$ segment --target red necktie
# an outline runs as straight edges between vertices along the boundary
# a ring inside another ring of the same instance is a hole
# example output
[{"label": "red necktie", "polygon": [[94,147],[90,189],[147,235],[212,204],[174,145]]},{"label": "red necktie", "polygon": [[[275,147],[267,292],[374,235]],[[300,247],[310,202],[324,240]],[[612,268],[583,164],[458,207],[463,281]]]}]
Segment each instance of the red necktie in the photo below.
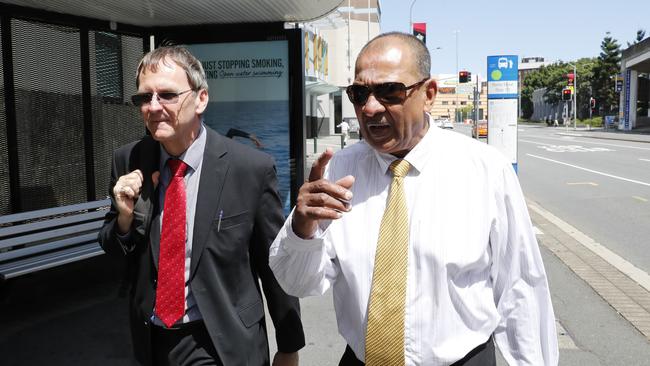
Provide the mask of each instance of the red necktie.
[{"label": "red necktie", "polygon": [[183,161],[176,159],[169,159],[168,163],[172,176],[165,195],[163,219],[160,243],[159,265],[155,307],[156,314],[168,328],[184,315],[184,286],[186,223],[186,196],[184,180],[184,176],[187,166]]}]

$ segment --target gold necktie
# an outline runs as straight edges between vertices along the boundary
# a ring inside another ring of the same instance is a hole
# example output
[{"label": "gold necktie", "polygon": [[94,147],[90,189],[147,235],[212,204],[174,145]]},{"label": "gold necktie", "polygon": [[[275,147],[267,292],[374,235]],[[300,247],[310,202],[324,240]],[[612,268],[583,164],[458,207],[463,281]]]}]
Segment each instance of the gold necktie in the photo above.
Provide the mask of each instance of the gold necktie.
[{"label": "gold necktie", "polygon": [[407,161],[399,159],[393,162],[390,166],[393,176],[387,206],[382,219],[376,252],[368,317],[366,336],[365,363],[369,366],[398,366],[405,364],[404,347],[404,313],[406,294],[409,232],[408,227],[408,213],[404,191],[403,177],[409,172],[410,165]]}]

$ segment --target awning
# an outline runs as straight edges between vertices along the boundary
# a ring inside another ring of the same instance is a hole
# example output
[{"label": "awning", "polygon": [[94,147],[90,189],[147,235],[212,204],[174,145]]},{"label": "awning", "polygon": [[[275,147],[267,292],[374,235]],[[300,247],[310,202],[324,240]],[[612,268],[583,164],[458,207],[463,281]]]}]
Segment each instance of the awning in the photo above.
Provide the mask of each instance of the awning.
[{"label": "awning", "polygon": [[305,93],[313,95],[319,95],[328,94],[340,91],[342,89],[337,86],[329,84],[327,82],[310,77],[306,77],[305,86]]},{"label": "awning", "polygon": [[184,0],[178,1],[160,0],[2,0],[1,3],[102,20],[110,21],[142,27],[191,25],[207,24],[254,23],[283,22],[301,22],[317,19],[337,9],[344,0],[275,0],[271,1],[253,0]]}]

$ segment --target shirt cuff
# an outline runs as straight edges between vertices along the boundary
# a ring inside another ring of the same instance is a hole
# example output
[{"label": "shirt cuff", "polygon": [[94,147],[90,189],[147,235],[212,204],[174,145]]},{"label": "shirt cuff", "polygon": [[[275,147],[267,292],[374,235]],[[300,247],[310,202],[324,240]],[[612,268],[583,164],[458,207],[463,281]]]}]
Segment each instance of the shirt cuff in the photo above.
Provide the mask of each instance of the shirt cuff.
[{"label": "shirt cuff", "polygon": [[321,250],[324,245],[324,237],[327,230],[323,231],[319,225],[312,239],[303,239],[295,234],[292,228],[292,222],[293,216],[291,215],[288,220],[286,220],[284,227],[286,234],[286,240],[284,243],[285,247],[295,251],[312,252]]}]

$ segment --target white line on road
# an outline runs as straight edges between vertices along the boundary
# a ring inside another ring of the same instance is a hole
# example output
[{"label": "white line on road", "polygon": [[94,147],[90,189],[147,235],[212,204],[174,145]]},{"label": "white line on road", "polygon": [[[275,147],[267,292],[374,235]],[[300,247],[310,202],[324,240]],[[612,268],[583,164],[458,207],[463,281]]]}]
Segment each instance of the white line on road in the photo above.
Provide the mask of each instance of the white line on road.
[{"label": "white line on road", "polygon": [[650,159],[639,158],[639,160],[643,161],[650,162]]},{"label": "white line on road", "polygon": [[[644,147],[631,146],[627,145],[615,144],[600,142],[587,141],[583,140],[578,140],[572,139],[571,142],[578,142],[588,144],[594,144],[599,145],[616,147],[632,149],[646,150],[650,151],[650,148]],[[547,139],[566,142],[566,139],[554,137],[540,136],[534,136],[534,138]],[[532,143],[542,144],[543,143],[520,139],[519,141],[527,142]]]},{"label": "white line on road", "polygon": [[570,185],[585,185],[598,186],[598,184],[593,182],[568,182],[565,184]]},{"label": "white line on road", "polygon": [[629,182],[646,186],[650,187],[650,183],[648,183],[636,180],[625,178],[594,170],[563,162],[531,154],[525,154],[528,156],[548,161],[559,164],[564,165],[589,172],[600,175],[620,180]]},{"label": "white line on road", "polygon": [[636,196],[632,196],[633,198],[642,202],[648,202],[648,199],[646,199],[642,197]]},{"label": "white line on road", "polygon": [[650,275],[632,264],[621,257],[595,241],[588,236],[569,224],[565,222],[548,211],[533,203],[528,200],[528,207],[542,216],[572,237],[579,243],[599,256],[650,292]]}]

